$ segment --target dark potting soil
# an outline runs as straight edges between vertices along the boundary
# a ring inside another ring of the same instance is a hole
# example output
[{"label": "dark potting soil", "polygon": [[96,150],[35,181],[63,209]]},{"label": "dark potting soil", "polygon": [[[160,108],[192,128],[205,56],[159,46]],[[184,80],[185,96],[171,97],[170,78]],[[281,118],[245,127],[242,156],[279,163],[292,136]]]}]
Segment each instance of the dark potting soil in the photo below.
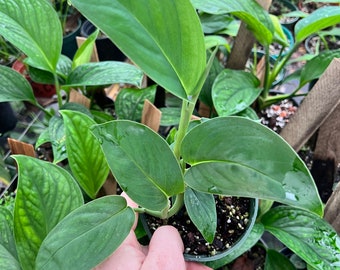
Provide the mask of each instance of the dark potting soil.
[{"label": "dark potting soil", "polygon": [[160,226],[167,224],[171,225],[177,228],[180,234],[184,244],[184,253],[196,256],[211,256],[229,249],[240,237],[244,233],[249,221],[249,215],[251,200],[247,198],[229,197],[215,196],[217,215],[217,227],[215,237],[212,243],[208,243],[197,229],[190,219],[184,207],[180,212],[167,220],[162,220],[149,215],[145,215],[148,226],[152,234]]}]

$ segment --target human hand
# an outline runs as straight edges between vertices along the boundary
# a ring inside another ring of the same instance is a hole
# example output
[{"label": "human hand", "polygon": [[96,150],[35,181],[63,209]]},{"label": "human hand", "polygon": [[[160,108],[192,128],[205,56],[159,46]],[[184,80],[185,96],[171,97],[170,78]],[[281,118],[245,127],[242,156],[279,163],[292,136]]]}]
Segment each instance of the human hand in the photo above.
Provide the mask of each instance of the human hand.
[{"label": "human hand", "polygon": [[[135,235],[134,230],[137,224],[137,215],[135,221],[135,222],[128,236],[113,254],[107,259],[95,268],[95,270],[135,270],[139,269],[144,270],[209,270],[210,268],[204,265],[198,263],[185,261],[183,255],[184,248],[183,243],[177,229],[169,225],[158,228],[154,233],[150,241],[149,246],[142,246],[138,241]],[[124,193],[121,195],[126,198],[128,205],[134,208],[138,206]]]}]

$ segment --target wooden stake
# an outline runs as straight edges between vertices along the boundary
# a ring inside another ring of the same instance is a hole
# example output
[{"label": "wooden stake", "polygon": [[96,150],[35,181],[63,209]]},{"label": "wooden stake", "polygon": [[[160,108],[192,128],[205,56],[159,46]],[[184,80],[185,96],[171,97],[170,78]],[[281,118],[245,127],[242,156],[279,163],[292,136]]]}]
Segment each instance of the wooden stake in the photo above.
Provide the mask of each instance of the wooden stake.
[{"label": "wooden stake", "polygon": [[145,100],[142,114],[142,118],[141,122],[146,125],[152,129],[156,132],[158,132],[160,125],[161,115],[161,111],[152,104],[149,100]]},{"label": "wooden stake", "polygon": [[28,156],[35,157],[35,152],[34,147],[30,144],[26,143],[10,138],[8,138],[8,143],[12,154],[20,154]]}]

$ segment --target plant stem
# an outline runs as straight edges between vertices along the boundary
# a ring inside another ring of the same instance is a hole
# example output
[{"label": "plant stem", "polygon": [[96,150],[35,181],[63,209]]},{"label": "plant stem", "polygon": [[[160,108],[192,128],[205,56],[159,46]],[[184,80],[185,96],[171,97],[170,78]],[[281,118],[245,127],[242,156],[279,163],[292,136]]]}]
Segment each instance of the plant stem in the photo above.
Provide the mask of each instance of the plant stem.
[{"label": "plant stem", "polygon": [[174,149],[174,154],[179,162],[180,160],[180,148],[184,137],[187,131],[191,117],[195,107],[196,102],[198,98],[198,95],[194,96],[193,95],[191,101],[183,100],[182,103],[181,116],[179,124],[179,128],[177,133],[176,135],[176,139]]}]

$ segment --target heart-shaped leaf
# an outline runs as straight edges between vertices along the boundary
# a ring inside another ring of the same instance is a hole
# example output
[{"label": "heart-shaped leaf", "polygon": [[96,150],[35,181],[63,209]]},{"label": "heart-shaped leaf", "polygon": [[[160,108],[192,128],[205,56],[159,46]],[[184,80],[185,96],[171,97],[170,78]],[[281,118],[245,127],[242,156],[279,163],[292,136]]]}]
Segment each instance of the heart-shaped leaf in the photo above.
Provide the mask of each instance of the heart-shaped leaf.
[{"label": "heart-shaped leaf", "polygon": [[177,160],[169,146],[163,138],[146,126],[138,123],[126,120],[118,120],[95,126],[93,132],[100,142],[108,163],[112,172],[120,186],[129,196],[133,200],[139,205],[148,209],[161,212],[169,207],[169,197],[184,192],[184,184],[182,172]]},{"label": "heart-shaped leaf", "polygon": [[64,87],[87,86],[97,86],[108,85],[116,83],[125,83],[134,85],[140,87],[142,82],[143,76],[143,72],[139,69],[133,65],[121,62],[107,61],[101,62],[94,62],[83,64],[77,67],[70,73],[64,86]]},{"label": "heart-shaped leaf", "polygon": [[[204,70],[206,63],[206,58],[203,34],[200,22],[196,12],[189,0],[165,0],[161,1],[155,0],[141,0],[132,2],[123,0],[103,0],[99,6],[96,0],[75,0],[71,3],[85,16],[99,28],[135,63],[151,78],[160,85],[177,96],[182,98],[187,99],[189,95],[197,94],[200,89],[196,89],[197,82]],[[120,23],[112,23],[112,21],[118,22]]]},{"label": "heart-shaped leaf", "polygon": [[326,6],[317,9],[313,13],[297,22],[294,29],[296,43],[301,42],[309,36],[321,30],[330,26],[333,26],[340,22],[340,6]]},{"label": "heart-shaped leaf", "polygon": [[0,3],[0,34],[11,43],[29,57],[29,64],[37,68],[43,69],[54,73],[61,52],[62,40],[62,31],[60,22],[56,12],[48,1],[44,0],[37,0],[33,1],[27,0],[2,0]]},{"label": "heart-shaped leaf", "polygon": [[57,224],[68,214],[73,210],[83,204],[83,196],[76,182],[68,172],[61,168],[51,163],[27,156],[15,155],[14,158],[18,165],[18,187],[15,201],[14,218],[14,232],[19,259],[24,269],[34,269],[34,262],[42,241],[53,228]]},{"label": "heart-shaped leaf", "polygon": [[100,145],[98,141],[88,129],[97,122],[86,115],[80,112],[68,110],[61,110],[61,114],[63,118],[66,137],[66,151],[72,173],[80,185],[91,198],[95,198],[99,190],[107,178],[109,172],[109,168],[106,161]]},{"label": "heart-shaped leaf", "polygon": [[217,217],[215,200],[212,194],[198,192],[190,188],[187,188],[184,194],[184,200],[187,212],[191,220],[204,237],[207,242],[211,243],[214,239],[217,223]]},{"label": "heart-shaped leaf", "polygon": [[216,78],[212,87],[212,97],[214,104],[216,110],[219,116],[227,116],[235,114],[240,112],[244,110],[252,104],[260,94],[262,90],[259,86],[260,83],[257,77],[251,73],[239,70],[224,69]]},{"label": "heart-shaped leaf", "polygon": [[285,206],[279,206],[272,209],[261,218],[261,221],[264,225],[266,230],[272,234],[291,250],[315,269],[325,270],[338,269],[340,266],[340,239],[335,230],[322,218],[312,213],[303,210]]},{"label": "heart-shaped leaf", "polygon": [[240,0],[236,1],[232,0],[212,0],[208,1],[204,0],[191,0],[192,4],[198,9],[205,12],[212,14],[231,14],[237,17],[246,23],[248,28],[252,32],[259,42],[265,45],[269,45],[273,39],[274,28],[270,17],[267,11],[262,8],[256,1],[250,0]]},{"label": "heart-shaped leaf", "polygon": [[45,270],[66,269],[70,270],[87,269],[92,269],[114,252],[127,236],[129,234],[135,219],[135,215],[133,210],[127,206],[126,200],[120,196],[106,196],[90,202],[72,212],[61,221],[48,235],[42,244],[36,260],[36,270]]},{"label": "heart-shaped leaf", "polygon": [[115,101],[115,111],[118,119],[133,120],[139,122],[141,121],[143,108],[144,106],[144,102],[147,98],[152,104],[154,102],[156,91],[156,85],[147,88],[141,89],[137,89],[125,88],[119,91]]},{"label": "heart-shaped leaf", "polygon": [[314,182],[307,167],[292,148],[276,133],[261,124],[249,119],[240,117],[219,117],[207,121],[192,129],[183,140],[181,152],[184,161],[192,166],[185,173],[185,182],[194,189],[204,192],[224,195],[249,197],[273,200],[303,208],[321,215],[323,207]]},{"label": "heart-shaped leaf", "polygon": [[34,104],[38,104],[34,96],[31,86],[27,80],[19,73],[6,66],[0,65],[0,82],[1,80],[0,89],[0,102],[11,101],[28,101]]}]

